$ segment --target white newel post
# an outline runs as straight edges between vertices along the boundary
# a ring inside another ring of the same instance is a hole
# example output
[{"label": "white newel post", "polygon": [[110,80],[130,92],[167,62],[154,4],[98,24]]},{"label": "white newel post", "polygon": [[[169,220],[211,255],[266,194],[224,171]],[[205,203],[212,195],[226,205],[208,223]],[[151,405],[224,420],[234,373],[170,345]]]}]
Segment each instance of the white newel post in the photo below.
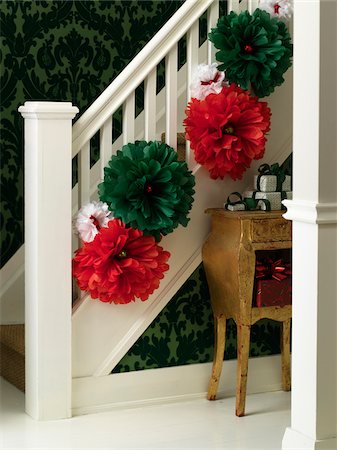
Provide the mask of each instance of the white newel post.
[{"label": "white newel post", "polygon": [[337,123],[337,93],[336,89],[337,71],[337,35],[336,31],[337,1],[321,0],[295,1],[294,10],[294,147],[293,160],[294,176],[293,201],[285,201],[288,211],[285,216],[293,221],[293,329],[292,352],[292,394],[291,427],[287,428],[283,440],[283,449],[336,449],[336,402],[337,365],[336,342],[337,314],[336,310],[337,284],[337,141],[336,133]]},{"label": "white newel post", "polygon": [[72,120],[79,109],[68,102],[27,102],[18,109],[25,120],[25,300],[26,412],[34,418],[40,420],[67,418],[71,416],[71,309],[72,305],[71,282],[71,202]]}]

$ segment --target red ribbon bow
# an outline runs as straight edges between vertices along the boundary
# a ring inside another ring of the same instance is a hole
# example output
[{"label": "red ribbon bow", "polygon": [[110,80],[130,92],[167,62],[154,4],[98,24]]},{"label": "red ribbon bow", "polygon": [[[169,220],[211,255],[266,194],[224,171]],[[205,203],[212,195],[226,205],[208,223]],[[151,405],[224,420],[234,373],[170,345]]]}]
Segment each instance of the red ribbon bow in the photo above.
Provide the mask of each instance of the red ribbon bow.
[{"label": "red ribbon bow", "polygon": [[269,258],[263,261],[257,261],[256,266],[255,277],[258,279],[264,279],[273,278],[277,280],[277,281],[281,281],[287,278],[292,275],[290,264],[288,263],[284,263],[281,258],[275,261]]},{"label": "red ribbon bow", "polygon": [[201,81],[201,85],[212,85],[210,84],[215,83],[219,80],[220,76],[220,73],[218,72],[215,77],[214,79],[207,81]]}]

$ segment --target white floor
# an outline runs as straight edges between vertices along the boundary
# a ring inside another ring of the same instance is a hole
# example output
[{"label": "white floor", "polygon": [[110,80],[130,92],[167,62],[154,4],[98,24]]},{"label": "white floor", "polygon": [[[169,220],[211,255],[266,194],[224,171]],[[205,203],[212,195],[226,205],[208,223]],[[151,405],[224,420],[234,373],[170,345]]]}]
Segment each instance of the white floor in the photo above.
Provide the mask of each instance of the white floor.
[{"label": "white floor", "polygon": [[66,420],[47,422],[35,422],[24,413],[24,395],[0,377],[0,446],[1,450],[18,449],[173,449],[228,449],[233,450],[237,449],[280,450],[284,430],[290,423],[290,393],[276,392],[251,395],[247,397],[245,418],[237,418],[234,413],[235,398],[222,399],[212,402],[202,399],[171,404],[133,408],[76,417]]}]

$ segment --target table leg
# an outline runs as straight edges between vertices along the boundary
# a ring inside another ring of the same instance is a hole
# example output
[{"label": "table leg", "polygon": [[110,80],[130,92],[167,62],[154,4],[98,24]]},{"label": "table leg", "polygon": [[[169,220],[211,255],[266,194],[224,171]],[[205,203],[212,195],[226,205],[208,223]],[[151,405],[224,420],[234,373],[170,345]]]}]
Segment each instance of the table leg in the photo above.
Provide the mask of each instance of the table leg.
[{"label": "table leg", "polygon": [[247,383],[248,365],[250,342],[250,325],[243,325],[237,324],[237,380],[236,403],[236,415],[240,417],[245,415],[245,404]]},{"label": "table leg", "polygon": [[289,391],[291,388],[291,380],[290,357],[290,338],[291,322],[291,318],[282,322],[281,329],[281,350],[282,372],[282,387],[284,391]]},{"label": "table leg", "polygon": [[222,314],[214,317],[214,352],[212,372],[211,378],[209,383],[208,392],[207,396],[208,400],[215,400],[222,369],[225,347],[226,323],[226,317]]}]

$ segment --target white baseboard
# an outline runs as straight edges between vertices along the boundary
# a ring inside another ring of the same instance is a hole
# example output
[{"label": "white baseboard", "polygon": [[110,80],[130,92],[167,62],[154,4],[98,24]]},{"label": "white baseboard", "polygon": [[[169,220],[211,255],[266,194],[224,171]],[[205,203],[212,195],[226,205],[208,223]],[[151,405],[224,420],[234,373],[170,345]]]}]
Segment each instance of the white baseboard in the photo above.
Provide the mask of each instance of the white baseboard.
[{"label": "white baseboard", "polygon": [[336,440],[336,436],[332,437],[322,440],[316,440],[310,437],[306,436],[294,429],[288,427],[283,438],[282,445],[282,450],[335,450],[337,441]]},{"label": "white baseboard", "polygon": [[[195,398],[206,397],[207,389],[212,367],[212,363],[204,363],[173,367],[130,372],[98,377],[87,377],[73,379],[72,413],[78,415],[101,412],[117,408],[128,408],[153,404],[183,401]],[[251,358],[249,362],[249,368],[247,392],[251,394],[256,393],[281,390],[281,362],[280,355],[263,357]],[[236,387],[236,360],[224,361],[222,374],[219,385],[218,398],[235,395]]]}]

